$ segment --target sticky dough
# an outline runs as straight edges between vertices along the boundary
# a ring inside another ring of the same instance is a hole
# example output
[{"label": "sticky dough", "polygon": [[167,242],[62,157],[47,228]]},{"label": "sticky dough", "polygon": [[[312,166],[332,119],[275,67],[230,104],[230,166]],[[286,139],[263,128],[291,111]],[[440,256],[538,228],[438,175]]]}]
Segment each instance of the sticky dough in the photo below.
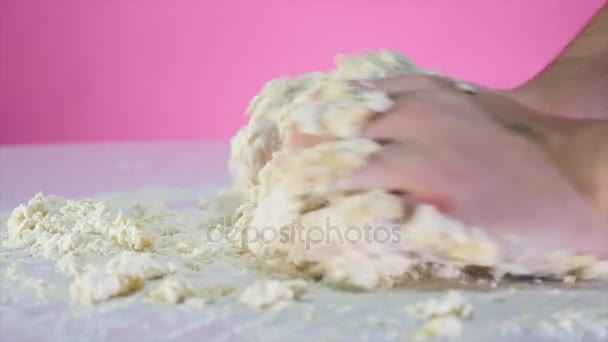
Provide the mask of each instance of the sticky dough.
[{"label": "sticky dough", "polygon": [[[537,261],[522,263],[506,259],[496,242],[484,233],[483,229],[467,226],[440,213],[432,206],[418,205],[411,215],[400,197],[383,190],[375,190],[352,193],[330,193],[328,187],[363,164],[369,155],[379,150],[380,146],[374,141],[357,137],[364,124],[377,115],[382,115],[394,105],[386,94],[365,85],[364,81],[399,75],[430,73],[419,69],[406,57],[390,51],[337,58],[337,69],[327,73],[311,73],[293,79],[285,78],[270,81],[253,100],[249,109],[251,121],[232,138],[230,168],[235,180],[235,190],[246,199],[234,215],[234,224],[247,234],[247,250],[270,264],[308,274],[340,287],[367,289],[394,287],[403,281],[425,277],[459,277],[468,266],[480,266],[497,277],[507,272],[524,275],[561,276],[572,274],[594,277],[606,276],[606,264],[591,257],[557,253]],[[329,141],[297,151],[290,150],[288,142],[295,132],[331,137]],[[391,240],[362,238],[343,241],[349,227],[355,226],[363,230],[366,224],[370,232],[390,232]],[[465,92],[475,92],[475,87],[453,80],[455,86]]]}]

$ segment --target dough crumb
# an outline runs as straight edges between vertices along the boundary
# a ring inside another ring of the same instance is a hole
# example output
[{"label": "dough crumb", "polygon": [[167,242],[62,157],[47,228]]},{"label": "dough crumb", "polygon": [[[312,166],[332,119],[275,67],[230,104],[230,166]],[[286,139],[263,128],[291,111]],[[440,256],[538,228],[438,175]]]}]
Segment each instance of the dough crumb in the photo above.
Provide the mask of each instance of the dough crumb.
[{"label": "dough crumb", "polygon": [[314,311],[310,311],[305,314],[305,319],[311,321],[315,320],[317,319],[317,315]]},{"label": "dough crumb", "polygon": [[428,319],[446,316],[451,316],[468,319],[472,317],[473,309],[471,305],[465,299],[460,292],[454,291],[449,291],[441,298],[432,298],[428,300],[411,305],[406,308],[409,314],[420,319]]},{"label": "dough crumb", "polygon": [[163,279],[159,286],[152,290],[149,295],[156,300],[168,303],[175,304],[183,302],[190,297],[194,296],[195,292],[191,284],[183,279],[175,278]]},{"label": "dough crumb", "polygon": [[465,299],[462,294],[456,291],[449,291],[446,295],[441,298],[432,298],[428,300],[416,303],[407,307],[406,309],[410,315],[425,322],[420,327],[408,335],[408,339],[418,341],[436,338],[455,338],[460,336],[463,331],[463,327],[462,320],[472,318],[473,308]]},{"label": "dough crumb", "polygon": [[250,307],[257,309],[270,309],[278,311],[283,309],[288,306],[292,302],[300,299],[302,295],[306,292],[308,285],[306,281],[300,280],[290,280],[286,281],[272,280],[268,280],[255,283],[244,290],[239,298],[242,303]]},{"label": "dough crumb", "polygon": [[[39,192],[29,202],[14,209],[7,221],[7,233],[2,240],[3,247],[27,251],[32,255],[48,259],[62,273],[75,278],[68,289],[74,303],[96,304],[115,297],[133,294],[141,290],[146,280],[158,279],[173,274],[179,277],[199,273],[218,251],[230,251],[234,248],[223,241],[209,243],[202,227],[217,223],[218,216],[216,207],[190,214],[169,210],[161,206],[136,204],[124,210],[117,210],[103,201],[83,200],[73,200],[51,195],[46,196]],[[40,296],[45,296],[47,287],[42,281],[24,281],[35,289]],[[165,283],[167,298],[173,300],[170,293],[171,283]]]},{"label": "dough crumb", "polygon": [[419,328],[405,338],[410,341],[425,341],[431,339],[442,338],[453,339],[461,336],[463,329],[463,325],[461,320],[453,316],[447,316],[443,317],[438,317],[430,319],[427,321]]},{"label": "dough crumb", "polygon": [[144,286],[144,280],[140,277],[136,275],[108,273],[94,273],[77,277],[70,286],[69,292],[73,302],[81,304],[92,304],[101,302],[114,297],[125,295],[138,291]]},{"label": "dough crumb", "polygon": [[184,302],[185,305],[201,310],[207,308],[207,306],[209,302],[207,299],[199,297],[194,297],[190,298],[187,298]]},{"label": "dough crumb", "polygon": [[564,284],[572,285],[575,284],[577,279],[576,276],[570,275],[566,276],[562,280]]}]

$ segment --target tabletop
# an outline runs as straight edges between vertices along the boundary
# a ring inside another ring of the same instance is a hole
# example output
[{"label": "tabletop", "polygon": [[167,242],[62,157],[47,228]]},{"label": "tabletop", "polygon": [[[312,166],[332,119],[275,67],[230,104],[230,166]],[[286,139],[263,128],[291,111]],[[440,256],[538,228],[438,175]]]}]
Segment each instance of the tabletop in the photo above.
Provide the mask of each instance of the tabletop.
[{"label": "tabletop", "polygon": [[[205,340],[231,341],[238,340],[402,340],[421,323],[409,317],[405,309],[409,304],[442,295],[437,288],[418,287],[368,292],[347,292],[316,284],[312,285],[303,300],[280,312],[254,310],[238,303],[235,295],[201,309],[186,306],[157,303],[143,303],[136,297],[112,301],[94,306],[71,305],[66,288],[70,281],[43,259],[28,257],[22,253],[4,250],[0,262],[0,341],[67,341],[136,340],[145,341]],[[201,197],[211,198],[218,190],[231,184],[226,165],[230,146],[220,143],[186,142],[155,142],[146,143],[4,146],[0,147],[0,211],[4,220],[11,209],[40,192],[78,199],[86,198],[103,199],[120,206],[135,202],[161,202],[172,208],[194,208]],[[482,290],[464,287],[460,289],[474,309],[473,319],[464,322],[464,331],[459,339],[465,341],[505,341],[602,340],[608,336],[608,284],[599,283],[570,286],[546,282],[525,284],[504,284],[495,289]],[[57,296],[50,299],[39,299],[32,289],[5,278],[6,265],[19,258],[26,271],[48,279],[57,289]],[[244,271],[232,262],[218,262],[210,267],[203,277],[206,282],[229,284],[239,291],[261,276],[253,272]],[[6,229],[3,220],[0,229]]]}]

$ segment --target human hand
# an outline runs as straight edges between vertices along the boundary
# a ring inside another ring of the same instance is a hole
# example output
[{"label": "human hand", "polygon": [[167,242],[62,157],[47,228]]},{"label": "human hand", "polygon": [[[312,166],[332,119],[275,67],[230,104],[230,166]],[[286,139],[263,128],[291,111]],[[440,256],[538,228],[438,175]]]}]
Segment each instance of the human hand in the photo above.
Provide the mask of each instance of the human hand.
[{"label": "human hand", "polygon": [[[432,204],[444,212],[469,224],[487,228],[489,233],[500,239],[518,237],[521,242],[527,241],[536,248],[565,249],[586,252],[604,253],[607,245],[606,222],[589,198],[566,173],[559,162],[567,158],[560,155],[560,150],[576,130],[576,124],[567,119],[551,118],[500,93],[481,89],[477,95],[466,94],[454,88],[451,82],[436,76],[405,76],[377,81],[376,87],[390,94],[396,104],[389,113],[381,114],[364,129],[363,136],[385,143],[383,149],[372,157],[367,165],[336,186],[336,190],[360,190],[378,188],[399,192],[420,202]],[[305,143],[316,142],[315,138],[304,137]]]}]

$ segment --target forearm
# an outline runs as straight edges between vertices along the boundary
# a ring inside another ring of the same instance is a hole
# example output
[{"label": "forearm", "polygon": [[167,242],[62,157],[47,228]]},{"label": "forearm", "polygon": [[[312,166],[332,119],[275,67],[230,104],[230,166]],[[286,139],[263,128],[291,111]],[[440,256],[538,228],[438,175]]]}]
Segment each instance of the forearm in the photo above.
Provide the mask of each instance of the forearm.
[{"label": "forearm", "polygon": [[582,191],[590,197],[601,211],[608,222],[608,121],[592,120],[578,120],[576,127],[572,132],[571,138],[562,148],[559,154],[558,160],[565,169],[567,173]]},{"label": "forearm", "polygon": [[515,90],[516,97],[521,101],[547,113],[574,118],[597,118],[608,119],[608,5],[605,5],[593,18],[584,30],[566,48],[556,59],[531,80]]},{"label": "forearm", "polygon": [[589,199],[589,203],[593,208],[602,223],[596,225],[602,228],[604,236],[608,237],[608,120],[602,119],[580,119],[543,115],[525,108],[516,106],[508,110],[497,111],[491,116],[499,124],[516,134],[520,135],[544,150],[562,172],[579,191]]}]

